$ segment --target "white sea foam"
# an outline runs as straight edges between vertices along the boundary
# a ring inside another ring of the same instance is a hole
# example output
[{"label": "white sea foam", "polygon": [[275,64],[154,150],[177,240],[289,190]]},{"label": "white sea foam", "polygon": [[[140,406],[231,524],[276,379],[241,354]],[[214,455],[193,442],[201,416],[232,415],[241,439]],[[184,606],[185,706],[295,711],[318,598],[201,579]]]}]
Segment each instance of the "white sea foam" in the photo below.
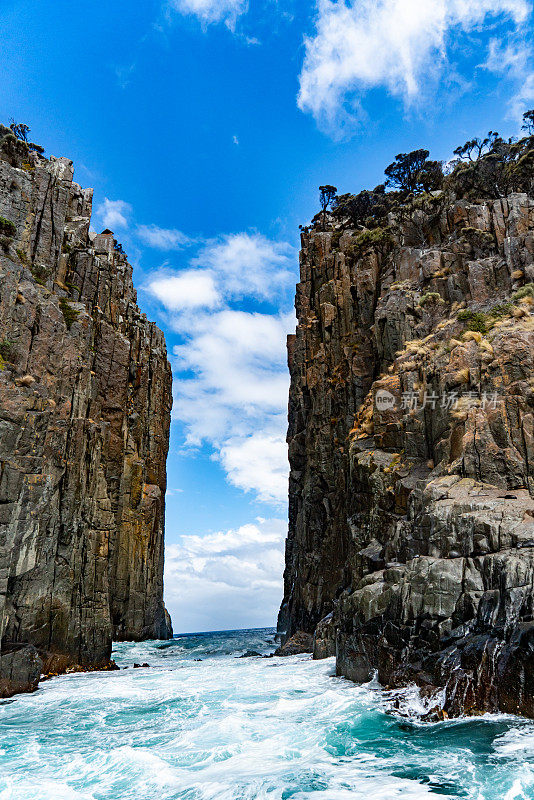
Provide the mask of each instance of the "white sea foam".
[{"label": "white sea foam", "polygon": [[[314,663],[308,655],[289,658],[235,658],[249,648],[265,653],[273,649],[272,634],[253,632],[184,638],[170,643],[118,644],[115,658],[126,671],[64,676],[43,684],[38,692],[0,705],[0,800],[350,800],[453,800],[534,800],[534,724],[511,717],[498,716],[421,725],[415,715],[427,708],[413,688],[407,691],[403,701],[414,720],[391,715],[389,697],[373,682],[364,688],[334,676],[333,659]],[[152,664],[150,669],[132,669],[133,662]]]}]

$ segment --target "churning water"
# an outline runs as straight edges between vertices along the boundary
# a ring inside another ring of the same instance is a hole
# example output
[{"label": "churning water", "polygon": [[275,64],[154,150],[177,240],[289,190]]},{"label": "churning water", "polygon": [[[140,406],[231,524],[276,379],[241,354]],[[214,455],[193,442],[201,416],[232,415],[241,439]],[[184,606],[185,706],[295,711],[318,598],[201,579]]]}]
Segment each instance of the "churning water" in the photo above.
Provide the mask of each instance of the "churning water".
[{"label": "churning water", "polygon": [[[5,800],[268,800],[405,800],[467,798],[474,800],[521,800],[534,798],[534,723],[512,717],[498,716],[429,723],[388,714],[387,696],[375,688],[358,686],[333,676],[333,659],[314,663],[308,655],[285,658],[236,658],[247,650],[273,652],[273,630],[261,630],[178,636],[173,641],[117,645],[114,658],[126,671],[64,676],[42,684],[36,693],[0,703],[0,799]],[[133,669],[134,662],[149,662],[150,669]]]}]

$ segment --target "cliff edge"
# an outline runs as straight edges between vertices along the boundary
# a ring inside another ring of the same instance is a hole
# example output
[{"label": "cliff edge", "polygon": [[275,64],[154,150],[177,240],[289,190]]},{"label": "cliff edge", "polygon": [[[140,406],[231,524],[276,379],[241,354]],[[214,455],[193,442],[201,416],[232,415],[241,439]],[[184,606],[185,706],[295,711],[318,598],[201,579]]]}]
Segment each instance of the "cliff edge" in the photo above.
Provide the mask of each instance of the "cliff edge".
[{"label": "cliff edge", "polygon": [[286,553],[285,592],[278,627],[289,637],[299,631],[314,633],[315,658],[336,655],[337,673],[363,683],[377,674],[380,683],[393,689],[415,681],[426,694],[441,693],[448,714],[500,711],[534,716],[534,256],[533,137],[506,142],[492,134],[476,157],[464,149],[449,175],[443,176],[436,161],[418,167],[432,176],[431,186],[398,186],[396,191],[376,190],[340,197],[302,233],[301,276],[296,295],[297,331],[288,341],[291,384],[289,405],[290,513]]},{"label": "cliff edge", "polygon": [[168,638],[173,634],[163,600],[164,503],[171,403],[171,373],[162,332],[139,311],[128,259],[109,231],[96,235],[90,232],[92,190],[83,190],[73,181],[73,163],[64,158],[45,157],[0,125],[0,696],[34,688],[41,672],[109,667],[112,640]]}]

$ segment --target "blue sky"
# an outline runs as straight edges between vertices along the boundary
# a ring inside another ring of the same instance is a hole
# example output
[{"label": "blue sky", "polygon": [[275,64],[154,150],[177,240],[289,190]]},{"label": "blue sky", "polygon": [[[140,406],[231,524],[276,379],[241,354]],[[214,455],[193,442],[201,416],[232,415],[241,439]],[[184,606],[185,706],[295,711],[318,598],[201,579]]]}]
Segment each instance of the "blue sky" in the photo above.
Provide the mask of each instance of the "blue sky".
[{"label": "blue sky", "polygon": [[273,625],[281,595],[287,464],[284,440],[288,379],[285,363],[285,335],[294,328],[293,296],[298,274],[298,230],[317,210],[317,186],[333,182],[341,193],[374,186],[383,180],[383,169],[398,152],[426,146],[435,158],[447,159],[457,145],[492,128],[506,135],[517,134],[522,111],[534,105],[531,2],[524,0],[342,0],[191,0],[82,3],[2,1],[0,119],[26,122],[47,153],[74,159],[77,182],[95,188],[93,228],[111,227],[131,258],[141,308],[164,329],[175,375],[175,404],[168,472],[166,599],[177,631]]}]

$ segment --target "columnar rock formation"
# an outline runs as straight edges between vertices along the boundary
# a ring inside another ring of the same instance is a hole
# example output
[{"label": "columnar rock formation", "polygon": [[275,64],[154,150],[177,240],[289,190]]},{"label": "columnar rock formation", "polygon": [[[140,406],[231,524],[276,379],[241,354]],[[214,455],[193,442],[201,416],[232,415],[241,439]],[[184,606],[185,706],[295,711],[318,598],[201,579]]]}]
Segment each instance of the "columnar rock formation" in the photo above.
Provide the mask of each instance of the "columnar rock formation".
[{"label": "columnar rock formation", "polygon": [[301,276],[296,298],[298,329],[288,342],[291,383],[289,411],[290,527],[286,553],[285,594],[278,623],[288,636],[300,630],[315,634],[315,657],[337,654],[337,673],[364,682],[377,673],[381,684],[396,688],[414,680],[427,691],[446,687],[445,708],[450,714],[497,709],[534,716],[534,198],[528,194],[513,193],[502,199],[470,202],[436,191],[388,215],[387,228],[365,234],[329,219],[324,232],[321,219],[302,233]]},{"label": "columnar rock formation", "polygon": [[73,163],[63,158],[45,159],[0,127],[0,485],[0,693],[34,685],[41,669],[94,668],[109,663],[112,639],[168,638],[171,634],[170,620],[163,604],[163,554],[164,502],[171,401],[171,376],[163,334],[137,308],[131,266],[110,231],[96,236],[90,230],[92,192],[73,183]]}]

